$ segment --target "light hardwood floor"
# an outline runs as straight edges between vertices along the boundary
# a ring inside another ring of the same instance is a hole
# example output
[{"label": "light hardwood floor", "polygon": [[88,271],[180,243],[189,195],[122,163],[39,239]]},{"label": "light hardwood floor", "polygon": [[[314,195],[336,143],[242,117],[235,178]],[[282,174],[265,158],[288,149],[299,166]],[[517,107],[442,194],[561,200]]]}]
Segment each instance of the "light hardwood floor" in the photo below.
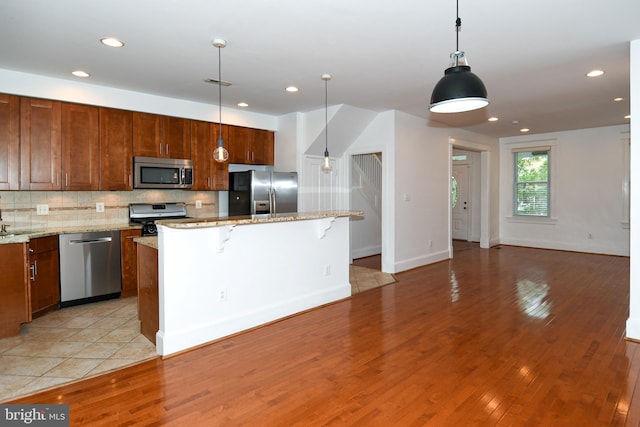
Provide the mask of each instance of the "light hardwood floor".
[{"label": "light hardwood floor", "polygon": [[304,426],[337,425],[396,426],[637,426],[640,419],[640,394],[636,391],[640,369],[640,344],[623,340],[629,304],[629,258],[512,247],[482,249],[472,246],[456,251],[454,259],[398,274],[396,283],[358,294],[349,299],[279,321],[164,360],[157,359],[20,399],[14,403],[70,403],[71,425]]}]

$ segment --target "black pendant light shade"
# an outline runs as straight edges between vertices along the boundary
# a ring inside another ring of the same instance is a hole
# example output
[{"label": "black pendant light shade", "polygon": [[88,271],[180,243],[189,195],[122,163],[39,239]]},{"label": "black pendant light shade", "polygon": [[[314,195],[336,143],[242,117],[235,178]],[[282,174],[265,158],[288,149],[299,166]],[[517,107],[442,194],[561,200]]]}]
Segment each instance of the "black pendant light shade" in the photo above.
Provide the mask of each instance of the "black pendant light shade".
[{"label": "black pendant light shade", "polygon": [[431,96],[430,111],[438,113],[450,113],[468,111],[484,107],[489,103],[485,86],[479,77],[472,72],[470,66],[466,65],[457,65],[446,69],[445,74],[439,81],[434,88]]},{"label": "black pendant light shade", "polygon": [[[485,86],[478,76],[471,72],[471,68],[468,64],[464,52],[458,50],[458,35],[461,25],[461,19],[457,16],[456,23],[456,51],[450,54],[450,66],[445,70],[445,74],[436,85],[433,90],[429,107],[430,111],[436,113],[454,113],[474,110],[487,106],[489,103]],[[456,9],[458,9],[458,1],[456,0]]]}]

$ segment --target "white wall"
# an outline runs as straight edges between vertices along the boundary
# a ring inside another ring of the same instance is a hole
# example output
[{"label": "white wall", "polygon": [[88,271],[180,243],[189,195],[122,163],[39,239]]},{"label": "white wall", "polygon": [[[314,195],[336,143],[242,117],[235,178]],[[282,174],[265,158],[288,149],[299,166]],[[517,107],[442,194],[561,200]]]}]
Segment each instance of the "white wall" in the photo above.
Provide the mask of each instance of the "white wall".
[{"label": "white wall", "polygon": [[[624,222],[626,216],[623,210],[623,145],[628,138],[628,126],[617,126],[505,138],[500,141],[502,151],[500,172],[501,182],[500,241],[505,244],[618,255],[629,255],[629,231]],[[512,190],[513,168],[512,147],[522,147],[528,144],[551,145],[550,172],[552,199],[551,207],[552,213],[550,220],[534,218],[518,218],[512,216]]]},{"label": "white wall", "polygon": [[[0,69],[0,93],[4,93],[65,101],[173,116],[208,121],[217,123],[219,118],[218,111],[217,96],[212,93],[212,104],[198,103],[172,98],[90,84],[82,82],[53,78],[31,74]],[[277,130],[277,118],[272,116],[227,108],[222,108],[222,123],[271,130]]]},{"label": "white wall", "polygon": [[636,149],[640,146],[640,40],[631,41],[631,62],[631,91],[631,152],[631,187],[637,190],[631,192],[630,209],[631,234],[630,239],[630,254],[631,258],[630,269],[630,294],[629,317],[626,327],[626,336],[635,340],[640,340],[640,263],[638,259],[640,255],[640,228],[637,224],[640,220],[640,194],[636,172],[640,170],[640,150]]}]

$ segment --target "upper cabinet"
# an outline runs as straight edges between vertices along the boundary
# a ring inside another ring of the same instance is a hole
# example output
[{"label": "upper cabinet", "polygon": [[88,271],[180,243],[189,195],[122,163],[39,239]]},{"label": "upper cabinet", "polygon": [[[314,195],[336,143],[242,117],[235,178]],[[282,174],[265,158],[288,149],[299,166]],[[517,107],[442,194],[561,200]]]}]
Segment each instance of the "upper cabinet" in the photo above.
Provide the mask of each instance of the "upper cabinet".
[{"label": "upper cabinet", "polygon": [[99,159],[99,108],[92,106],[67,103],[62,103],[62,144],[61,148],[62,156],[62,190],[79,191],[91,191],[99,189],[100,164]]},{"label": "upper cabinet", "polygon": [[19,167],[20,105],[20,100],[19,96],[0,94],[0,190],[19,190]]},{"label": "upper cabinet", "polygon": [[274,132],[270,131],[234,126],[229,126],[229,154],[230,152],[229,162],[234,163],[264,165],[274,165]]},{"label": "upper cabinet", "polygon": [[60,159],[61,137],[61,102],[26,97],[21,99],[20,168],[20,190],[40,190],[44,191],[61,189],[61,163]]},{"label": "upper cabinet", "polygon": [[99,190],[99,157],[98,107],[31,98],[21,98],[20,169],[20,190],[65,190],[84,191]]},{"label": "upper cabinet", "polygon": [[[213,159],[213,151],[217,146],[217,142],[220,131],[220,125],[208,122],[191,120],[191,146],[194,165],[194,181],[193,190],[201,190],[208,191],[217,190],[224,191],[228,190],[228,162],[221,163],[217,162]],[[222,125],[222,137],[225,142],[228,138],[228,125]]]},{"label": "upper cabinet", "polygon": [[133,190],[132,166],[133,148],[133,112],[124,110],[108,108],[100,108],[99,116],[100,130],[100,190]]},{"label": "upper cabinet", "polygon": [[159,157],[191,159],[190,128],[190,120],[186,119],[146,113],[133,112],[133,156]]},{"label": "upper cabinet", "polygon": [[168,116],[4,94],[0,94],[0,190],[75,191],[125,191],[133,189],[132,157],[137,156],[194,159],[194,191],[228,191],[228,163],[263,165],[274,165],[274,132],[222,124],[222,136],[225,147],[229,152],[229,162],[216,163],[212,158],[221,128],[219,124]]}]

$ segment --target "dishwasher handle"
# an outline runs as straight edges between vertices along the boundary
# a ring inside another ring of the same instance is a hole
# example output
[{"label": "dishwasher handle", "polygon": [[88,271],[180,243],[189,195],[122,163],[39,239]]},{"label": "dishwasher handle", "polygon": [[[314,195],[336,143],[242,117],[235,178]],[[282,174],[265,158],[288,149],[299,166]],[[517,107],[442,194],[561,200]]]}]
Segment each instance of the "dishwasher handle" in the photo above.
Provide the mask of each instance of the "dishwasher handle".
[{"label": "dishwasher handle", "polygon": [[107,243],[112,241],[112,237],[102,237],[104,238],[86,239],[77,239],[69,240],[69,244],[71,245],[80,244],[88,244],[103,243]]}]

